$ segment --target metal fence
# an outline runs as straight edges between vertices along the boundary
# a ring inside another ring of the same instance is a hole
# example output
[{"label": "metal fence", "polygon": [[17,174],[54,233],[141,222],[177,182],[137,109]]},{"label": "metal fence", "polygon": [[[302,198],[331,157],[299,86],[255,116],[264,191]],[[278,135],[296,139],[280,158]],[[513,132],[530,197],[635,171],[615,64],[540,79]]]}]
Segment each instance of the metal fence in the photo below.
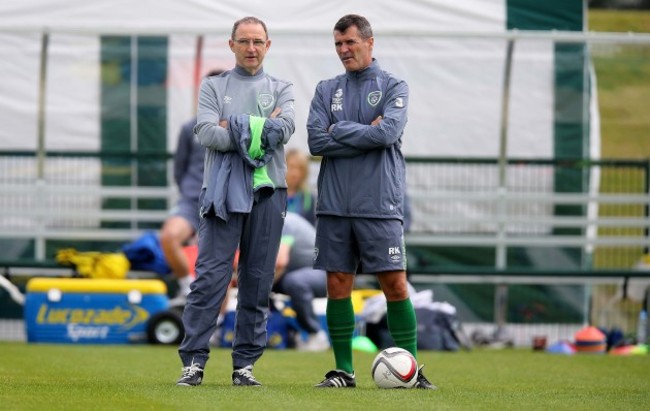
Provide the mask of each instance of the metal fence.
[{"label": "metal fence", "polygon": [[[171,168],[171,155],[164,153],[157,154],[103,153],[47,153],[42,157],[32,152],[6,152],[0,154],[0,240],[8,243],[1,253],[3,259],[52,260],[56,248],[66,241],[75,242],[83,241],[103,252],[117,243],[130,241],[149,229],[157,229],[166,218],[169,206],[175,201],[177,191],[169,175]],[[157,185],[149,185],[143,175],[163,175],[156,180]]]},{"label": "metal fence", "polygon": [[[408,189],[413,217],[412,231],[407,234],[407,242],[413,245],[485,246],[505,249],[524,246],[575,247],[592,257],[576,268],[625,269],[632,267],[649,248],[648,235],[650,228],[649,161],[509,159],[507,163],[505,188],[499,186],[499,165],[497,159],[407,158]],[[112,240],[127,241],[162,222],[177,195],[170,173],[170,154],[88,153],[48,153],[42,158],[33,152],[0,152],[0,238],[7,240],[27,240],[34,241],[33,254],[3,252],[3,258],[47,260],[47,242],[54,240]],[[557,179],[577,177],[580,181],[569,191],[559,192]],[[140,176],[151,173],[163,174],[154,185],[150,185]]]},{"label": "metal fence", "polygon": [[[583,293],[590,301],[577,303],[579,310],[589,311],[590,318],[605,326],[618,324],[629,330],[634,329],[639,302],[619,306],[626,278],[647,275],[635,268],[650,246],[649,161],[509,159],[505,166],[505,187],[500,184],[498,159],[407,158],[408,190],[412,214],[411,230],[406,236],[410,275],[417,288],[436,288],[450,284],[476,283],[495,287],[491,298],[504,304],[492,306],[481,320],[489,322],[491,316],[506,322],[521,316],[515,309],[508,309],[506,300],[531,299],[529,292],[519,288],[504,299],[499,287],[509,283],[511,288],[521,284],[576,285],[590,287]],[[165,153],[149,154],[45,153],[44,157],[32,152],[0,152],[0,259],[11,274],[13,263],[17,266],[52,262],[58,248],[76,247],[81,250],[111,251],[147,231],[159,227],[177,196],[171,177],[171,156]],[[580,190],[558,191],[558,179],[578,178]],[[167,177],[153,185],[147,185],[146,175],[153,173]],[[580,323],[574,318],[559,322]],[[470,300],[474,297],[461,296],[458,300]],[[437,290],[440,299],[446,290]]]},{"label": "metal fence", "polygon": [[[499,167],[495,159],[411,159],[408,165],[408,192],[412,198],[414,221],[412,232],[407,237],[408,243],[415,245],[443,245],[495,247],[507,254],[508,249],[525,246],[534,247],[571,247],[579,249],[585,260],[574,268],[583,269],[630,269],[648,249],[649,209],[649,163],[645,161],[605,161],[510,159],[506,168],[506,184],[503,189],[498,182]],[[572,189],[564,190],[556,182],[564,178],[579,179]],[[509,268],[509,264],[499,267],[495,261],[494,268]]]}]

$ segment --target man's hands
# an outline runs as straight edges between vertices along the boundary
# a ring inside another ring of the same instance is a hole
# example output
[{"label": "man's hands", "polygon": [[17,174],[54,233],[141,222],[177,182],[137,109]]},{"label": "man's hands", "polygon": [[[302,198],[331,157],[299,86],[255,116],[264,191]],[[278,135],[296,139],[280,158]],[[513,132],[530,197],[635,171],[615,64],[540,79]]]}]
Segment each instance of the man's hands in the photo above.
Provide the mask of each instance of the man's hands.
[{"label": "man's hands", "polygon": [[[384,118],[380,115],[372,121],[370,125],[372,126],[376,126],[380,124],[380,123],[383,119]],[[330,133],[331,133],[333,126],[334,128],[335,123],[333,124],[332,124],[327,128],[327,132]]]},{"label": "man's hands", "polygon": [[[276,118],[281,112],[282,111],[280,107],[276,107],[270,115],[269,118]],[[220,120],[218,124],[220,127],[224,128],[228,128],[228,121],[226,120]]]}]

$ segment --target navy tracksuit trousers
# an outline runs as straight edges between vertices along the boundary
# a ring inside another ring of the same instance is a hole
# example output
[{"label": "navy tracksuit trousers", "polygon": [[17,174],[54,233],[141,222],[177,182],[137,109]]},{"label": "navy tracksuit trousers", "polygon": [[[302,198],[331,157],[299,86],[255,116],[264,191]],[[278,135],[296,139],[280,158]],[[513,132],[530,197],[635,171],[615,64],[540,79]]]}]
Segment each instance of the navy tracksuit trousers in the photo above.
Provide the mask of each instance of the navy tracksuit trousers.
[{"label": "navy tracksuit trousers", "polygon": [[234,369],[254,364],[261,356],[266,346],[267,333],[266,328],[269,311],[269,298],[273,283],[276,258],[278,252],[286,210],[286,189],[275,189],[271,195],[256,199],[250,213],[231,213],[227,222],[211,213],[200,221],[198,233],[198,256],[196,264],[196,280],[192,283],[183,314],[185,336],[179,348],[179,354],[185,367],[194,362],[204,367],[209,357],[209,341],[216,328],[216,320],[232,277],[233,260],[238,246],[240,250],[237,280],[238,293],[232,357]]}]

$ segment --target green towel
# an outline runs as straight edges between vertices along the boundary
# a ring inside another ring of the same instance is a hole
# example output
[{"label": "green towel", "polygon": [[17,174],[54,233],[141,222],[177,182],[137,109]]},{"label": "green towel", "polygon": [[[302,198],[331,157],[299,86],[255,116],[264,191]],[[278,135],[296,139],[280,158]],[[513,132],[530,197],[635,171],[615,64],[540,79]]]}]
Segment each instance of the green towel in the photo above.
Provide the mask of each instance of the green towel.
[{"label": "green towel", "polygon": [[[249,119],[251,138],[251,143],[248,151],[251,158],[256,159],[261,158],[265,153],[261,145],[261,136],[266,118],[251,115]],[[265,165],[254,170],[253,179],[253,188],[255,190],[262,186],[269,186],[275,188],[273,183],[269,176]]]}]

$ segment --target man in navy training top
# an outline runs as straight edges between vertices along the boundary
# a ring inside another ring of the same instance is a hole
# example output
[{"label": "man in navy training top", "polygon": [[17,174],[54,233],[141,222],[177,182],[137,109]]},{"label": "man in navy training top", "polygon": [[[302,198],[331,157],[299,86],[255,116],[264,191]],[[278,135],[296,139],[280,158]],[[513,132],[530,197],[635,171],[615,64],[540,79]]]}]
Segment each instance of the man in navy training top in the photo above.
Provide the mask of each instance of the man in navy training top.
[{"label": "man in navy training top", "polygon": [[[381,69],[372,55],[374,39],[370,24],[363,16],[347,14],[335,24],[333,33],[336,52],[345,69],[344,74],[319,82],[312,100],[307,124],[309,149],[312,155],[323,157],[318,178],[317,231],[314,268],[326,270],[328,299],[326,317],[336,365],[316,387],[332,388],[355,387],[356,381],[352,359],[352,339],[355,323],[351,294],[356,272],[374,273],[387,299],[387,318],[389,331],[397,346],[406,349],[417,358],[417,326],[415,312],[408,293],[403,225],[405,186],[405,163],[401,150],[401,138],[406,124],[409,93],[407,84]],[[420,367],[415,388],[436,389],[424,376]]]}]

